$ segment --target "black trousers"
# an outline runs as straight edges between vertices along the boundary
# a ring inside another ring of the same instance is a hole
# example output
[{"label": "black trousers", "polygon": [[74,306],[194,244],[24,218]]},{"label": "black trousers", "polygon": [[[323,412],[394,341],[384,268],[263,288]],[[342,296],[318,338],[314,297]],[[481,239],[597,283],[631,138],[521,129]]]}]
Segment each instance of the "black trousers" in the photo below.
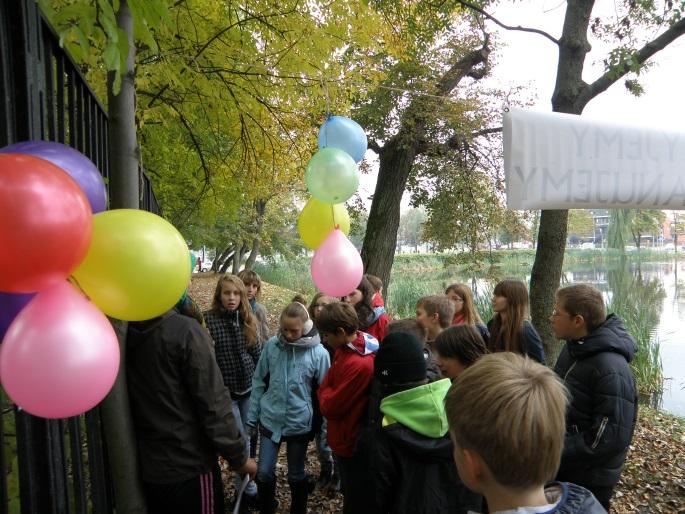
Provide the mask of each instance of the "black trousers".
[{"label": "black trousers", "polygon": [[369,465],[368,460],[364,452],[359,452],[351,457],[347,457],[333,456],[338,466],[341,480],[341,488],[343,495],[343,514],[362,514],[373,511],[372,507],[370,503],[374,497],[372,489],[370,485]]},{"label": "black trousers", "polygon": [[608,513],[610,509],[610,500],[612,496],[614,491],[614,487],[590,487],[586,485],[584,487],[592,492],[595,497],[604,508]]},{"label": "black trousers", "polygon": [[144,483],[144,487],[147,504],[148,514],[224,514],[224,499],[221,473],[217,464],[211,471],[182,482],[167,484],[160,484]]}]

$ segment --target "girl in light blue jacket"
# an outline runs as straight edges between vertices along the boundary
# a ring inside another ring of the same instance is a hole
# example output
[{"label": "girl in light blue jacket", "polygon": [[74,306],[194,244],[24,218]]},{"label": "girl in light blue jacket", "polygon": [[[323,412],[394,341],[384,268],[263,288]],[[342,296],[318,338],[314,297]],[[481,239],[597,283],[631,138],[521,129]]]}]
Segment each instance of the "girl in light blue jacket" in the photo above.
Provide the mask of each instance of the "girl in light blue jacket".
[{"label": "girl in light blue jacket", "polygon": [[306,513],[306,509],[309,489],[305,471],[306,454],[311,432],[314,410],[312,390],[322,382],[330,364],[329,354],[322,345],[305,306],[298,302],[292,302],[281,313],[279,334],[269,339],[263,348],[252,381],[252,391],[246,425],[254,432],[259,424],[260,442],[257,479],[260,513],[273,513],[277,505],[275,498],[276,479],[275,472],[279,448],[282,442],[287,442],[288,479],[291,490],[291,514]]}]

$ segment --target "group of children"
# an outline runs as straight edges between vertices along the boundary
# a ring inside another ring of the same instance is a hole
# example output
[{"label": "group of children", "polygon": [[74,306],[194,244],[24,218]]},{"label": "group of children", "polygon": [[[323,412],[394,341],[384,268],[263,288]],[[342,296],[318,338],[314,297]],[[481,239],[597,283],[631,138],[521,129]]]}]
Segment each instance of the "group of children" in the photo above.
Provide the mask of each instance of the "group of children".
[{"label": "group of children", "polygon": [[243,505],[266,514],[276,512],[276,465],[280,444],[286,443],[287,477],[291,493],[290,513],[305,513],[313,485],[305,470],[308,443],[315,438],[321,469],[318,486],[342,490],[344,513],[605,512],[618,479],[634,429],[637,412],[636,386],[628,365],[636,346],[615,315],[606,316],[601,293],[587,285],[560,288],[550,321],[556,336],[567,340],[554,372],[545,367],[541,339],[527,318],[528,294],[524,282],[504,279],[494,290],[492,319],[485,325],[475,308],[471,289],[463,284],[451,284],[444,293],[418,299],[415,318],[391,321],[384,309],[381,280],[366,274],[356,289],[340,300],[318,292],[307,307],[299,296],[280,313],[278,333],[270,337],[265,308],[257,302],[262,282],[257,274],[246,269],[239,276],[223,275],[218,281],[211,308],[203,317],[213,341],[217,364],[230,395],[233,415],[246,443],[245,453],[254,456],[257,439],[259,450],[256,478],[243,493]]}]

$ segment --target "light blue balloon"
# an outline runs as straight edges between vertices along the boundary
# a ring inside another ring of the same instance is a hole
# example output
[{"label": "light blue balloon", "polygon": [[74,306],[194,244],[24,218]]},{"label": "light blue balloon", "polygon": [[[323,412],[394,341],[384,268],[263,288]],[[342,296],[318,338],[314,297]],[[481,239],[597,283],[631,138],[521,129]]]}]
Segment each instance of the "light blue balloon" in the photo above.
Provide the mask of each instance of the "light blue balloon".
[{"label": "light blue balloon", "polygon": [[357,164],[362,160],[367,149],[367,137],[362,127],[357,123],[349,118],[341,116],[332,116],[321,126],[318,137],[318,144],[320,149],[331,147],[341,149],[351,156]]}]

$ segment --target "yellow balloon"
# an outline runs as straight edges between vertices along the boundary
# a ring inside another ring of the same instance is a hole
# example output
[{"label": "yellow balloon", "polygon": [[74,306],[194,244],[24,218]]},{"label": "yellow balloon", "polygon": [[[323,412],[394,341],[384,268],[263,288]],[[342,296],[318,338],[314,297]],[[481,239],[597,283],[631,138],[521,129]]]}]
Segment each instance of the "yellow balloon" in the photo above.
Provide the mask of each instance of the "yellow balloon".
[{"label": "yellow balloon", "polygon": [[159,316],[174,306],[187,288],[190,278],[188,248],[181,234],[169,223],[161,217],[144,211],[128,209],[116,209],[93,215],[93,237],[87,256],[73,274],[76,283],[105,314],[114,318],[131,321],[145,320]]},{"label": "yellow balloon", "polygon": [[300,236],[306,246],[312,249],[317,249],[337,224],[345,235],[349,235],[350,225],[350,217],[344,204],[326,204],[311,196],[299,216],[297,225]]}]

